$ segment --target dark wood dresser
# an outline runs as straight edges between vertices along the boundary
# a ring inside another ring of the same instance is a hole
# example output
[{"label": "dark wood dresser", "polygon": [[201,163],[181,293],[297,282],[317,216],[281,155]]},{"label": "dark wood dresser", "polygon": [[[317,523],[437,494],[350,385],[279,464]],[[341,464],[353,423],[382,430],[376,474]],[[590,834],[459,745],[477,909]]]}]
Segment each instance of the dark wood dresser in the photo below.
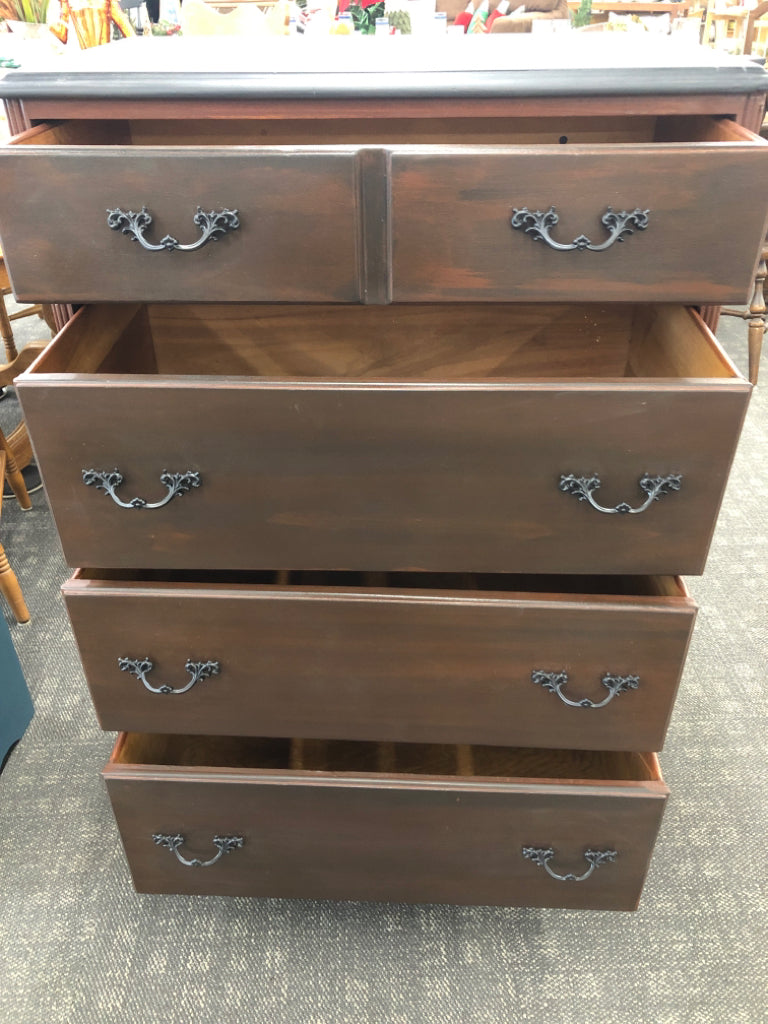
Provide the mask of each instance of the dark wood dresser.
[{"label": "dark wood dresser", "polygon": [[751,389],[711,334],[719,303],[746,301],[767,222],[768,146],[758,138],[768,77],[757,65],[713,54],[586,36],[558,51],[531,38],[446,41],[427,53],[417,40],[275,40],[268,54],[169,39],[113,44],[48,72],[10,71],[0,85],[15,136],[0,154],[1,240],[17,297],[56,303],[62,330],[17,385],[72,579],[63,590],[101,726],[121,732],[104,777],[139,891],[626,909],[637,905],[668,793],[658,763],[696,612],[679,574],[701,574]]}]

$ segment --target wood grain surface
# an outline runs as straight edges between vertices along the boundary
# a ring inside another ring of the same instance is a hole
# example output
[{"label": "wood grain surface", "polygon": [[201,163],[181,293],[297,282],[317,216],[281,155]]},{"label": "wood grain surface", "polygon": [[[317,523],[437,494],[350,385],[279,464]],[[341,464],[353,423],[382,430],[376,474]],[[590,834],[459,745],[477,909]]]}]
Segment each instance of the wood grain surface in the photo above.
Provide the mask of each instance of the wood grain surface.
[{"label": "wood grain surface", "polygon": [[[662,746],[696,613],[679,580],[665,579],[668,595],[650,595],[646,580],[571,578],[569,593],[544,593],[524,587],[555,588],[568,580],[416,574],[391,574],[376,582],[367,573],[349,582],[342,574],[291,574],[287,583],[191,582],[75,577],[64,586],[64,597],[101,727],[145,732],[274,736],[299,735],[352,739],[499,744],[617,750],[657,750]],[[609,693],[601,682],[605,673],[640,676],[639,689],[619,695],[601,709],[573,708],[531,681],[533,671],[568,672],[567,697],[601,702]],[[120,657],[150,658],[155,666],[147,677],[152,686],[186,686],[185,661],[219,661],[221,672],[181,695],[151,693],[136,677],[119,670]]]},{"label": "wood grain surface", "polygon": [[[428,326],[403,340],[386,320],[387,307],[357,309],[356,317],[371,312],[369,332],[342,307],[332,307],[324,326],[326,343],[271,345],[269,322],[254,350],[267,375],[255,377],[252,355],[243,360],[244,339],[255,336],[249,321],[241,335],[235,321],[180,319],[167,336],[156,326],[153,349],[161,375],[119,371],[123,352],[130,371],[147,357],[147,347],[133,343],[137,321],[122,335],[118,310],[105,373],[44,373],[46,366],[61,367],[57,349],[79,351],[78,337],[89,330],[91,311],[86,309],[17,384],[67,559],[71,565],[171,569],[324,569],[616,573],[701,572],[750,390],[694,314],[666,306],[641,316],[625,307],[627,376],[563,378],[562,365],[583,359],[593,375],[605,325],[615,324],[616,309],[605,320],[595,308],[555,307],[548,331],[543,312],[507,307],[500,336],[491,323],[474,352],[465,335],[442,334],[452,306],[426,317]],[[558,489],[561,474],[600,475],[602,504],[643,501],[638,481],[645,474],[682,473],[684,485],[637,516],[604,515]],[[82,483],[83,469],[122,472],[124,500],[163,498],[162,472],[198,471],[203,486],[157,510],[118,508],[107,495]],[[192,338],[206,339],[215,376],[185,375],[185,344]],[[517,312],[525,329],[507,354],[503,338],[514,334]],[[551,367],[546,344],[537,355],[537,339],[557,337]],[[163,336],[175,350],[174,363],[165,360]],[[287,314],[288,333],[295,331],[295,313]]]},{"label": "wood grain surface", "polygon": [[[182,155],[161,148],[132,150],[117,145],[110,147],[39,148],[24,146],[6,148],[0,156],[0,183],[7,200],[2,227],[9,271],[17,298],[25,299],[35,292],[50,301],[70,302],[144,300],[359,301],[358,236],[360,218],[354,156],[346,153],[253,153],[246,149],[201,149]],[[193,252],[146,251],[138,243],[107,225],[107,210],[140,211],[145,205],[154,220],[146,236],[155,245],[168,233],[188,245],[202,233],[192,220],[199,206],[206,211],[237,210],[241,227]]]},{"label": "wood grain surface", "polygon": [[[519,152],[395,152],[392,157],[393,293],[395,301],[467,300],[582,301],[591,299],[702,302],[745,301],[752,282],[757,251],[765,234],[767,203],[745,204],[741,197],[754,194],[755,183],[768,171],[768,148],[738,141],[730,144],[617,145],[608,152],[598,146],[563,146],[548,154],[535,147]],[[649,210],[649,224],[603,252],[558,251],[509,225],[514,209],[547,210],[554,206],[560,221],[551,233],[556,242],[568,244],[583,234],[599,245],[609,236],[600,219],[610,207],[615,211]]]},{"label": "wood grain surface", "polygon": [[[289,897],[516,905],[629,910],[636,907],[668,792],[652,756],[563,752],[549,758],[540,751],[490,753],[479,767],[512,772],[517,768],[552,773],[538,777],[455,775],[461,755],[448,749],[379,750],[360,744],[336,754],[323,743],[321,760],[314,744],[301,744],[301,755],[324,767],[290,771],[290,745],[269,743],[263,768],[238,767],[239,756],[227,767],[131,762],[131,756],[163,757],[181,753],[186,745],[150,738],[123,738],[104,774],[136,887],[139,891]],[[523,845],[555,848],[554,871],[584,873],[586,849],[614,849],[619,856],[581,883],[559,883],[522,855]],[[153,833],[184,834],[183,855],[206,859],[214,855],[213,835],[240,835],[245,843],[210,868],[192,869],[180,865],[172,853],[152,842]],[[371,762],[383,759],[418,770],[407,774],[371,771]],[[190,738],[185,747],[194,751],[198,745]],[[435,766],[451,774],[430,774]]]},{"label": "wood grain surface", "polygon": [[[740,202],[741,195],[756,194],[768,167],[768,146],[743,128],[707,117],[574,118],[563,115],[531,130],[531,120],[483,118],[458,130],[446,117],[429,124],[391,118],[361,131],[357,119],[330,129],[323,122],[211,121],[199,126],[184,120],[165,130],[155,122],[72,121],[55,127],[37,126],[0,151],[0,185],[9,202],[3,217],[3,240],[17,297],[53,301],[185,300],[370,302],[421,301],[578,300],[745,301],[764,232],[768,205]],[[151,241],[168,233],[187,243],[198,237],[192,218],[197,207],[238,209],[242,228],[193,253],[149,252],[106,226],[106,209],[139,210],[146,205],[152,217]],[[650,209],[650,225],[604,252],[556,252],[509,225],[514,208],[543,209],[555,206],[560,220],[554,237],[567,243],[583,233],[599,244],[606,233],[599,220],[608,209]],[[75,260],[52,259],[55,252],[78,253]]]}]

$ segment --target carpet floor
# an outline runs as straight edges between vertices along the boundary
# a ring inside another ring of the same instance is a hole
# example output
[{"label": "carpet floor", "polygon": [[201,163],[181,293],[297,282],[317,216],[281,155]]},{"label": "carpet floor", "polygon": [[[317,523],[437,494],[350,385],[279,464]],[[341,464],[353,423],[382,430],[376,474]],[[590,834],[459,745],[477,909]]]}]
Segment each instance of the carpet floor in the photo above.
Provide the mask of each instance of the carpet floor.
[{"label": "carpet floor", "polygon": [[[99,731],[57,588],[68,575],[42,492],[28,514],[7,500],[3,509],[3,541],[22,585],[33,621],[10,627],[36,706],[36,716],[0,778],[0,1022],[11,1024],[470,1024],[757,1024],[768,1021],[768,861],[768,701],[768,365],[763,365],[763,381],[753,398],[704,577],[687,581],[701,611],[661,763],[672,792],[640,908],[635,914],[136,895],[99,773],[115,738]],[[746,366],[743,323],[724,320],[721,338],[740,367]],[[13,415],[14,395],[0,403],[0,421]]]}]

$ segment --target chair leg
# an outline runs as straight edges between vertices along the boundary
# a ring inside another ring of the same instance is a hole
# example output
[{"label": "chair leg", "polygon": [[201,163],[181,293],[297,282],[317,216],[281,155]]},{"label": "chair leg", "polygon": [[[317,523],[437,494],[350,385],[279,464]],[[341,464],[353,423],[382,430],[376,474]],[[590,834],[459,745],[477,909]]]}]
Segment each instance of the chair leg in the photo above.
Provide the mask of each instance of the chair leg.
[{"label": "chair leg", "polygon": [[764,336],[766,332],[766,324],[764,319],[754,319],[749,322],[748,331],[748,351],[749,373],[749,381],[754,385],[758,383],[759,368]]},{"label": "chair leg", "polygon": [[763,250],[759,261],[755,279],[755,287],[749,309],[750,319],[748,323],[748,340],[749,380],[753,385],[757,384],[759,370],[759,366],[764,334],[766,330],[766,312],[765,281],[768,274],[768,245]]},{"label": "chair leg", "polygon": [[22,510],[26,511],[31,510],[32,506],[31,500],[21,472],[15,460],[13,451],[7,441],[1,429],[0,432],[0,448],[5,451],[6,455],[5,475]]},{"label": "chair leg", "polygon": [[27,623],[30,619],[30,615],[25,602],[16,576],[10,566],[2,544],[0,544],[0,590],[6,599],[18,623]]},{"label": "chair leg", "polygon": [[50,304],[42,304],[40,315],[54,336],[58,331],[55,320],[53,306]]},{"label": "chair leg", "polygon": [[0,335],[3,341],[8,363],[17,357],[18,353],[15,344],[11,325],[5,305],[4,296],[0,296]]}]

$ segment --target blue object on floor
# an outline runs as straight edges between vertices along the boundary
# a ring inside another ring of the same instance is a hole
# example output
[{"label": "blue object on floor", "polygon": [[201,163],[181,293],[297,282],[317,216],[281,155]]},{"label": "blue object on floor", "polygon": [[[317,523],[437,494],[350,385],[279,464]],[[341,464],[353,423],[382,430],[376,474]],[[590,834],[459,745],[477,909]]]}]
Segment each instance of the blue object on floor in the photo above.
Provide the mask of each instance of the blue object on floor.
[{"label": "blue object on floor", "polygon": [[33,716],[34,708],[11,638],[7,623],[0,614],[0,772],[4,766],[10,751],[23,735]]}]

